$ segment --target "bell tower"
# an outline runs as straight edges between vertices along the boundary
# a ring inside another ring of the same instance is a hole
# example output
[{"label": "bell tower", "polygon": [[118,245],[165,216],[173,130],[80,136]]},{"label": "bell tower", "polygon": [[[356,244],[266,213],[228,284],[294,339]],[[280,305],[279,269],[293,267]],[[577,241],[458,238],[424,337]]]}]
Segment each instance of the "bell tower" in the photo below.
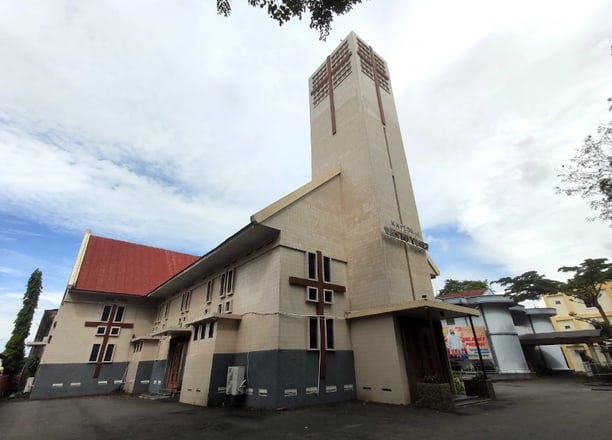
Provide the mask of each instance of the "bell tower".
[{"label": "bell tower", "polygon": [[433,297],[427,250],[422,234],[399,126],[387,63],[368,45],[355,34],[350,33],[309,79],[311,129],[312,173],[313,179],[337,165],[341,165],[342,201],[344,213],[346,252],[349,263],[350,308],[354,310],[396,304]]}]

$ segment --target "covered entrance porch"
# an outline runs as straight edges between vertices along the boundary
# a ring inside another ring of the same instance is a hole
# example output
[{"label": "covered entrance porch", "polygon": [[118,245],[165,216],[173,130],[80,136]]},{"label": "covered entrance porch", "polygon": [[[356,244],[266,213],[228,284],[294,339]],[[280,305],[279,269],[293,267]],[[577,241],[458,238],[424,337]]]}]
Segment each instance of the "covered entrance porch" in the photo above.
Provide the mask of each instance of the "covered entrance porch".
[{"label": "covered entrance porch", "polygon": [[346,316],[350,323],[353,349],[355,357],[357,399],[396,404],[404,404],[415,403],[417,399],[417,384],[425,382],[447,383],[453,392],[454,386],[440,321],[449,318],[479,316],[478,310],[432,300],[421,300],[403,304],[385,306],[348,312]]}]

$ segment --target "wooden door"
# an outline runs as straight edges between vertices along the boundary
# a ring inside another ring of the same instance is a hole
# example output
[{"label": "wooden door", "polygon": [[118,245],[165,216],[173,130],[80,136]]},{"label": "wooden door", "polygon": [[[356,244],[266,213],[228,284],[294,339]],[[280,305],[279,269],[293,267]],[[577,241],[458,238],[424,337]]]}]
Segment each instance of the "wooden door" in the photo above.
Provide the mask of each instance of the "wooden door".
[{"label": "wooden door", "polygon": [[166,370],[165,389],[172,391],[178,391],[181,387],[183,368],[186,346],[187,344],[185,340],[171,340],[168,358],[168,364]]}]

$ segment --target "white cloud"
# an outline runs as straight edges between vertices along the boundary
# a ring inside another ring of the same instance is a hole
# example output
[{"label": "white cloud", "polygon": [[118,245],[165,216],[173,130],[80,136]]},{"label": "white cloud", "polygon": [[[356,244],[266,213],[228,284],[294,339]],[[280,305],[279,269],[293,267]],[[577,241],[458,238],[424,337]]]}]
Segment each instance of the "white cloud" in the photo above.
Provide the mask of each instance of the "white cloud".
[{"label": "white cloud", "polygon": [[[469,242],[458,247],[450,237],[432,239],[432,249],[456,251],[455,259],[442,266],[442,278],[490,278],[491,266],[514,273],[535,269],[552,276],[562,264],[575,264],[587,257],[612,256],[612,235],[605,224],[584,222],[591,213],[583,201],[554,194],[558,171],[584,137],[609,118],[605,100],[612,95],[609,24],[612,20],[612,5],[606,1],[521,1],[493,2],[404,1],[366,2],[336,21],[328,42],[322,43],[304,20],[279,27],[260,10],[235,1],[231,18],[217,17],[213,4],[194,0],[176,3],[146,1],[77,3],[59,0],[39,3],[36,8],[15,0],[0,4],[0,157],[0,211],[42,223],[51,229],[81,233],[87,226],[99,234],[202,254],[249,221],[249,215],[309,180],[308,77],[349,31],[354,30],[389,62],[407,154],[424,229],[452,224]],[[44,262],[51,290],[61,292],[73,261],[21,258],[1,266],[25,274]],[[3,246],[9,247],[17,235],[0,233]]]}]

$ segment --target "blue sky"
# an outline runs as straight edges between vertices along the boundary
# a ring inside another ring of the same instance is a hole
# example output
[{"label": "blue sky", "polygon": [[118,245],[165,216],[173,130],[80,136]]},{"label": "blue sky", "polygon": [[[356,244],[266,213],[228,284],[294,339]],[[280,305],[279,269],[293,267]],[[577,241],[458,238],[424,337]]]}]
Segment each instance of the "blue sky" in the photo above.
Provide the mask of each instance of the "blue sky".
[{"label": "blue sky", "polygon": [[202,255],[248,222],[250,215],[310,180],[310,145],[307,78],[352,29],[388,61],[408,160],[425,238],[442,274],[433,286],[440,289],[444,279],[493,279],[534,269],[553,277],[559,265],[576,264],[588,257],[612,257],[612,232],[604,223],[584,221],[592,214],[585,202],[554,193],[558,173],[585,137],[611,118],[606,101],[612,94],[611,34],[612,4],[607,0],[565,1],[525,1],[373,0],[357,6],[349,15],[338,18],[327,41],[320,41],[305,19],[279,27],[260,10],[235,0],[231,18],[216,16],[213,2],[115,1],[83,2],[53,0],[30,3],[8,0],[0,4],[0,179],[0,349],[8,338],[30,273],[38,266],[43,272],[44,288],[39,309],[55,307],[59,303],[86,227],[95,234]]}]

